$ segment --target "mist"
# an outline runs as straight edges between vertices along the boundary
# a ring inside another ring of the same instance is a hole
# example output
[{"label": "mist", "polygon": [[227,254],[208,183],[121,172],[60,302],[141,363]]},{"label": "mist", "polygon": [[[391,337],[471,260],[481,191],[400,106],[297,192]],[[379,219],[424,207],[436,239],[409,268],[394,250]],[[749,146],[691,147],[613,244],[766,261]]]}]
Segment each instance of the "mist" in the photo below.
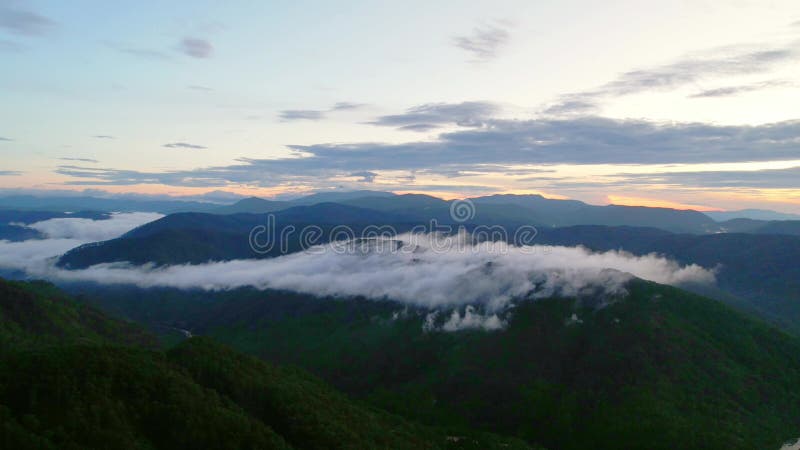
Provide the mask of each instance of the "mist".
[{"label": "mist", "polygon": [[281,289],[322,296],[361,296],[372,299],[386,299],[426,308],[468,305],[479,305],[491,312],[503,310],[513,298],[537,299],[556,295],[570,297],[601,293],[612,296],[624,294],[624,284],[634,276],[664,284],[713,283],[715,279],[713,271],[694,265],[683,266],[657,255],[636,256],[618,251],[596,253],[580,247],[539,246],[517,247],[502,243],[470,243],[461,237],[445,247],[430,235],[400,235],[395,242],[403,241],[403,249],[393,251],[375,247],[347,246],[337,243],[313,247],[305,251],[270,259],[229,261],[190,265],[157,266],[152,265],[136,266],[124,263],[101,264],[80,270],[65,270],[54,266],[54,257],[81,243],[90,235],[104,237],[136,226],[148,216],[118,215],[107,221],[92,221],[93,231],[74,233],[76,219],[50,220],[48,224],[33,224],[57,238],[17,243],[2,243],[0,247],[0,266],[22,270],[32,276],[65,281],[86,281],[104,284],[129,284],[142,287],[198,288],[208,290],[224,290],[247,286],[263,289]]},{"label": "mist", "polygon": [[43,277],[54,273],[53,269],[54,259],[67,251],[83,244],[116,238],[137,227],[161,218],[162,214],[152,213],[135,212],[131,213],[114,213],[107,219],[96,220],[81,218],[62,218],[50,219],[34,223],[27,226],[40,232],[44,235],[46,239],[35,239],[19,242],[0,241],[0,268],[19,270],[23,271],[32,276]]},{"label": "mist", "polygon": [[115,238],[139,226],[163,217],[160,213],[134,212],[132,213],[117,213],[104,220],[97,220],[81,218],[55,218],[30,224],[28,227],[43,233],[46,237],[53,239],[72,239],[87,242],[96,242]]},{"label": "mist", "polygon": [[448,331],[467,328],[498,329],[505,326],[501,314],[516,300],[533,300],[552,296],[618,298],[626,294],[625,284],[634,277],[669,285],[696,284],[714,284],[714,271],[695,265],[684,266],[658,255],[637,256],[619,251],[596,253],[582,247],[538,246],[519,247],[500,242],[473,243],[467,235],[447,237],[431,234],[407,234],[368,245],[340,242],[312,247],[305,251],[269,259],[240,260],[165,266],[106,263],[79,270],[67,270],[54,266],[57,256],[76,246],[102,238],[112,238],[161,216],[147,213],[114,214],[109,220],[71,219],[54,219],[30,225],[48,235],[48,239],[0,243],[0,268],[21,270],[31,277],[68,282],[92,282],[102,284],[128,284],[144,288],[169,287],[185,289],[226,290],[242,287],[287,290],[319,296],[360,297],[376,300],[389,300],[432,310],[453,310],[440,318],[441,328]]}]

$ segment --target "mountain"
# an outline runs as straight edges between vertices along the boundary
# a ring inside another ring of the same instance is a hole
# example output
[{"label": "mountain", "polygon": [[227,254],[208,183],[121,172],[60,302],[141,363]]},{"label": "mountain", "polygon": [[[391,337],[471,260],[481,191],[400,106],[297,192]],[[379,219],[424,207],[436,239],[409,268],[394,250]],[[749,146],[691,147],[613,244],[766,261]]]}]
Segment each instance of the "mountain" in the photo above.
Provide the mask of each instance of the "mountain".
[{"label": "mountain", "polygon": [[389,192],[361,190],[362,191],[332,192],[327,192],[312,194],[291,200],[287,201],[280,201],[268,200],[256,197],[251,197],[240,200],[233,204],[222,206],[213,210],[214,213],[221,214],[251,213],[260,214],[282,210],[295,206],[304,206],[313,205],[321,203],[335,203],[365,197],[388,198],[396,195]]},{"label": "mountain", "polygon": [[92,211],[63,212],[45,211],[15,210],[0,210],[0,224],[22,224],[27,225],[46,220],[58,218],[80,218],[96,220],[101,220],[109,218],[109,214],[104,212]]},{"label": "mountain", "polygon": [[18,225],[0,224],[0,241],[6,241],[17,242],[34,239],[41,239],[45,237],[42,233],[34,229]]},{"label": "mountain", "polygon": [[719,224],[723,232],[732,233],[751,233],[766,225],[771,222],[767,221],[745,218],[737,218],[719,222]]},{"label": "mountain", "polygon": [[558,218],[566,214],[570,214],[588,206],[585,202],[574,200],[548,199],[540,195],[520,195],[504,194],[479,197],[470,199],[476,206],[481,207],[485,205],[513,205],[534,210],[542,216],[551,217],[554,224],[559,222]]},{"label": "mountain", "polygon": [[141,327],[128,322],[114,319],[85,304],[77,302],[49,283],[40,281],[32,282],[13,282],[0,279],[0,354],[12,349],[26,348],[38,345],[65,343],[117,343],[141,346],[148,348],[155,347],[157,341]]},{"label": "mountain", "polygon": [[800,422],[800,341],[713,300],[649,282],[633,281],[627,286],[628,296],[600,308],[600,299],[556,298],[516,302],[505,330],[442,332],[422,329],[431,312],[383,300],[315,298],[293,293],[247,289],[223,292],[169,290],[77,287],[89,302],[147,323],[185,327],[195,334],[205,334],[268,361],[303,367],[348,393],[378,407],[431,425],[480,428],[519,437],[551,448],[572,449],[646,448],[651,449],[732,449],[777,448],[797,435]]},{"label": "mountain", "polygon": [[800,235],[800,220],[773,220],[769,221],[740,218],[720,222],[720,225],[725,232],[742,233],[763,234]]},{"label": "mountain", "polygon": [[414,225],[399,215],[334,203],[322,203],[308,206],[296,206],[273,213],[275,236],[284,236],[285,246],[276,245],[269,251],[256,252],[251,246],[250,239],[251,229],[269,225],[265,214],[242,214],[224,215],[200,213],[178,213],[167,216],[139,227],[118,238],[103,242],[87,244],[70,250],[57,261],[60,266],[73,269],[84,268],[104,262],[127,261],[136,264],[148,263],[167,264],[198,263],[235,259],[272,257],[301,250],[309,241],[301,241],[304,237],[301,231],[308,226],[314,226],[321,232],[314,244],[325,244],[338,226],[345,224],[358,236],[364,228],[374,225],[391,225],[399,232],[409,231]]},{"label": "mountain", "polygon": [[800,236],[800,220],[785,220],[781,221],[772,221],[767,223],[762,226],[755,229],[752,232],[759,234],[779,234]]},{"label": "mountain", "polygon": [[231,205],[227,205],[219,207],[213,210],[214,213],[221,214],[252,213],[257,214],[265,213],[287,208],[287,207],[291,205],[286,202],[266,200],[256,197],[247,197],[249,198],[242,199]]},{"label": "mountain", "polygon": [[495,195],[470,199],[479,211],[488,205],[513,205],[534,212],[537,219],[531,222],[535,225],[543,225],[554,227],[581,225],[629,226],[660,228],[670,232],[703,234],[718,231],[719,227],[711,218],[697,211],[646,207],[611,205],[603,206],[591,205],[575,200],[548,199],[538,195]]},{"label": "mountain", "polygon": [[701,212],[689,210],[678,210],[666,208],[659,208],[611,205],[605,206],[595,206],[589,205],[566,216],[565,221],[567,225],[596,225],[649,227],[658,228],[678,233],[685,233],[704,234],[718,231],[719,227],[714,221]]},{"label": "mountain", "polygon": [[323,192],[312,194],[294,199],[289,202],[295,205],[309,205],[318,203],[339,202],[366,197],[388,198],[396,196],[393,192],[365,190],[357,190],[355,191],[333,192]]},{"label": "mountain", "polygon": [[622,227],[580,226],[540,231],[536,240],[542,244],[571,246],[582,245],[595,251],[624,250],[639,256],[654,253],[664,255],[683,264],[696,264],[716,270],[717,286],[724,291],[736,297],[724,299],[737,306],[745,308],[794,333],[800,334],[800,267],[796,263],[800,255],[800,236],[722,233],[706,235],[673,234],[654,229]]},{"label": "mountain", "polygon": [[522,441],[469,430],[426,427],[352,401],[301,369],[279,367],[233,351],[207,338],[192,338],[165,352],[135,344],[144,334],[137,327],[107,317],[85,304],[79,305],[51,286],[43,283],[11,283],[0,280],[0,419],[0,438],[3,448],[26,449],[77,448],[240,449],[429,448],[531,448]]},{"label": "mountain", "polygon": [[800,220],[800,215],[796,214],[783,213],[769,210],[757,209],[744,209],[746,210],[730,211],[712,211],[704,213],[716,221],[722,222],[739,218],[768,221],[777,220]]},{"label": "mountain", "polygon": [[[255,227],[267,225],[267,216],[254,214],[221,215],[198,213],[173,214],[140,227],[119,238],[104,242],[84,245],[68,252],[60,258],[58,264],[66,268],[78,269],[101,263],[126,261],[136,264],[178,264],[250,258],[273,257],[303,249],[307,243],[301,242],[300,230],[312,224],[321,231],[317,244],[325,243],[337,225],[348,225],[357,237],[369,225],[390,225],[399,233],[411,230],[416,225],[426,225],[425,217],[434,216],[442,218],[440,224],[452,224],[448,203],[433,197],[414,195],[398,195],[388,199],[367,197],[347,201],[347,204],[330,203],[293,207],[273,213],[275,236],[285,235],[285,247],[276,245],[258,253],[250,246],[250,233]],[[800,270],[795,262],[800,258],[800,237],[784,235],[757,234],[755,229],[747,233],[677,234],[655,228],[582,225],[569,227],[539,227],[535,243],[570,246],[582,245],[596,251],[623,250],[639,255],[654,253],[663,254],[684,264],[697,264],[717,270],[718,287],[732,296],[725,301],[745,307],[794,332],[800,332]],[[536,214],[523,206],[477,203],[477,211],[498,207],[510,212],[501,223],[512,237],[520,222],[511,215]],[[792,226],[796,222],[776,222],[775,226]],[[475,230],[475,218],[472,224],[465,225],[467,230]],[[634,208],[634,215],[651,208]],[[671,217],[671,209],[657,212]],[[632,210],[623,206],[623,214]],[[414,218],[420,222],[408,222]]]},{"label": "mountain", "polygon": [[87,196],[63,197],[51,196],[43,197],[28,195],[17,195],[0,197],[0,209],[15,210],[59,212],[82,211],[123,212],[157,212],[166,214],[184,211],[212,211],[220,206],[216,203],[178,200],[152,200],[117,198],[103,198]]},{"label": "mountain", "polygon": [[[158,212],[167,214],[181,212],[204,212],[220,214],[253,213],[264,213],[282,210],[294,206],[324,203],[338,203],[402,215],[406,221],[429,222],[434,219],[439,223],[456,223],[450,216],[450,202],[432,196],[417,194],[398,195],[388,192],[363,190],[359,191],[318,193],[288,201],[276,201],[250,197],[229,205],[213,203],[179,200],[148,200],[119,198],[14,196],[0,197],[0,208],[61,212],[81,210]],[[596,206],[573,200],[548,199],[537,195],[495,195],[470,199],[477,207],[465,223],[484,224],[525,224],[546,227],[588,224],[616,226],[639,226],[660,228],[674,232],[701,233],[718,232],[719,228],[714,221],[700,212],[657,208],[621,206]]]}]

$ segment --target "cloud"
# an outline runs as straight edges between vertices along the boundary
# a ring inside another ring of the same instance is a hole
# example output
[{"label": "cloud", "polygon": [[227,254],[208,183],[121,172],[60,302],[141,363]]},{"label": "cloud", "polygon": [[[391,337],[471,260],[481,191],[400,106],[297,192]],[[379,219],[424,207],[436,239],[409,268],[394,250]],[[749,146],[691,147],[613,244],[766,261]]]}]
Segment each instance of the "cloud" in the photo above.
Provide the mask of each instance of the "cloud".
[{"label": "cloud", "polygon": [[361,171],[363,172],[356,172],[349,174],[349,176],[356,177],[360,177],[360,182],[370,183],[374,182],[375,178],[379,175],[377,173],[373,172],[365,171]]},{"label": "cloud", "polygon": [[361,103],[343,102],[336,102],[331,108],[332,111],[336,111],[349,110],[358,109],[363,107],[367,105]]},{"label": "cloud", "polygon": [[93,137],[97,139],[115,139],[115,137],[110,135],[94,135]]},{"label": "cloud", "polygon": [[6,5],[0,5],[0,29],[3,29],[11,33],[26,36],[40,36],[46,34],[54,28],[55,24],[52,20],[37,13],[27,10],[19,9]]},{"label": "cloud", "polygon": [[544,114],[561,116],[570,115],[586,116],[594,113],[600,109],[597,104],[586,99],[574,99],[564,98],[559,102],[549,106],[543,112]]},{"label": "cloud", "polygon": [[425,104],[410,108],[401,114],[381,116],[368,124],[383,126],[388,126],[411,131],[426,131],[450,124],[466,127],[481,127],[493,115],[501,109],[496,104],[488,102],[473,101],[452,104],[444,103]]},{"label": "cloud", "polygon": [[15,176],[23,174],[21,173],[23,172],[8,170],[0,170],[0,176]]},{"label": "cloud", "polygon": [[[656,91],[668,91],[696,84],[704,80],[766,73],[784,64],[789,64],[800,58],[800,41],[793,41],[779,45],[768,46],[760,45],[744,45],[721,47],[687,55],[667,64],[628,71],[621,74],[613,80],[597,88],[563,95],[556,104],[552,105],[545,111],[551,114],[575,113],[575,105],[587,112],[594,112],[605,99]],[[732,95],[746,90],[738,91],[734,90],[722,90],[717,94]],[[750,90],[755,90],[757,86],[752,86]],[[761,88],[770,87],[764,84]]]},{"label": "cloud", "polygon": [[398,129],[406,131],[423,132],[427,132],[435,130],[441,127],[439,124],[421,123],[419,124],[414,124],[406,125],[398,127]]},{"label": "cloud", "polygon": [[174,142],[176,143],[172,143],[164,144],[163,147],[170,148],[175,148],[196,149],[206,149],[207,147],[200,145],[193,144],[184,142]]},{"label": "cloud", "polygon": [[11,142],[14,140],[12,139],[0,136],[0,142]]},{"label": "cloud", "polygon": [[453,44],[457,47],[467,52],[474,58],[473,61],[480,62],[484,62],[493,59],[498,56],[500,49],[506,45],[510,38],[510,34],[508,30],[508,22],[496,21],[495,22],[475,27],[469,35],[457,36],[453,38]]},{"label": "cloud", "polygon": [[800,133],[800,120],[752,126],[746,125],[725,126],[697,123],[664,123],[640,120],[624,120],[590,117],[568,119],[503,120],[487,119],[483,126],[440,134],[436,140],[399,143],[369,143],[294,145],[288,147],[297,154],[285,158],[267,159],[240,158],[234,165],[161,172],[152,172],[71,166],[58,167],[57,173],[81,179],[94,179],[99,181],[79,180],[67,182],[78,185],[107,184],[162,184],[178,186],[225,186],[231,184],[244,184],[268,187],[289,184],[303,184],[314,187],[333,178],[360,172],[396,171],[446,176],[471,171],[483,173],[504,173],[519,165],[582,164],[651,164],[706,163],[787,160],[797,159],[798,137]]},{"label": "cloud", "polygon": [[[69,240],[83,241],[86,236],[73,234],[85,227],[65,225],[70,219],[59,219],[58,226],[39,227],[52,235],[52,239],[11,244],[0,242],[0,266],[25,271],[31,276],[67,281],[88,281],[106,284],[128,284],[144,287],[158,286],[223,290],[247,286],[263,289],[288,290],[320,296],[353,297],[360,296],[379,301],[389,300],[429,309],[458,308],[471,305],[477,308],[450,315],[443,324],[444,329],[482,328],[492,329],[502,325],[501,319],[491,317],[508,310],[514,302],[559,296],[617,298],[626,294],[625,285],[634,276],[664,284],[715,283],[715,273],[696,265],[683,266],[657,255],[635,256],[622,252],[594,253],[582,247],[552,247],[548,246],[516,247],[501,242],[472,244],[466,235],[451,236],[410,234],[398,236],[403,246],[375,244],[368,246],[342,242],[310,248],[306,251],[269,259],[239,260],[192,265],[152,266],[133,266],[123,263],[100,264],[86,269],[69,271],[53,267],[52,257],[71,248]],[[102,236],[111,236],[110,227],[106,226]]]},{"label": "cloud", "polygon": [[94,159],[86,158],[63,157],[62,157],[58,159],[60,160],[67,161],[79,162],[94,163],[98,163],[99,161]]},{"label": "cloud", "polygon": [[789,62],[798,58],[797,42],[793,42],[785,46],[769,48],[754,48],[750,46],[737,46],[720,48],[694,55],[689,55],[672,63],[645,69],[634,70],[624,73],[601,88],[599,93],[618,96],[653,90],[667,90],[693,83],[708,77],[746,75],[766,72],[780,64]]},{"label": "cloud", "polygon": [[214,89],[210,87],[199,85],[190,85],[186,88],[197,91],[209,92],[214,91]]},{"label": "cloud", "polygon": [[123,53],[140,58],[154,60],[168,60],[172,58],[170,55],[164,52],[157,50],[142,48],[128,47],[109,44],[114,48],[120,52]]},{"label": "cloud", "polygon": [[111,215],[108,219],[102,220],[80,219],[75,218],[51,219],[31,224],[28,226],[45,234],[45,238],[16,242],[0,241],[0,268],[20,270],[35,276],[47,276],[57,271],[54,267],[54,258],[82,244],[115,238],[139,226],[164,216],[153,213],[122,213]]},{"label": "cloud", "polygon": [[180,43],[180,51],[189,56],[196,58],[209,58],[213,52],[213,46],[209,41],[202,39],[190,37],[186,37]]},{"label": "cloud", "polygon": [[309,109],[305,110],[284,110],[279,112],[278,117],[284,122],[300,120],[310,120],[315,121],[325,119],[327,118],[328,113],[333,113],[357,109],[364,107],[366,104],[346,102],[337,102],[327,110],[313,110]]},{"label": "cloud", "polygon": [[691,98],[711,98],[728,97],[743,93],[750,92],[779,87],[791,86],[791,83],[781,80],[772,80],[763,82],[740,85],[729,86],[705,90],[696,93],[689,96]]},{"label": "cloud", "polygon": [[[483,315],[475,309],[473,305],[469,305],[464,308],[463,316],[458,309],[454,309],[451,313],[449,317],[440,328],[442,331],[451,332],[474,329],[486,331],[492,331],[502,329],[507,326],[507,322],[503,320],[496,314],[489,314]],[[433,312],[427,316],[422,328],[426,331],[433,331],[437,330],[435,320],[438,312]]]},{"label": "cloud", "polygon": [[86,242],[96,242],[115,238],[141,225],[162,218],[163,214],[136,212],[115,214],[104,220],[98,220],[78,218],[55,218],[31,224],[27,227],[37,230],[50,239],[74,239]]},{"label": "cloud", "polygon": [[279,118],[283,121],[310,120],[314,121],[319,120],[325,118],[325,112],[318,110],[284,110],[279,112]]},{"label": "cloud", "polygon": [[743,171],[708,171],[686,172],[672,172],[653,174],[637,174],[621,173],[611,177],[611,182],[620,185],[655,184],[661,184],[713,188],[752,188],[797,189],[800,185],[800,166],[791,168]]}]

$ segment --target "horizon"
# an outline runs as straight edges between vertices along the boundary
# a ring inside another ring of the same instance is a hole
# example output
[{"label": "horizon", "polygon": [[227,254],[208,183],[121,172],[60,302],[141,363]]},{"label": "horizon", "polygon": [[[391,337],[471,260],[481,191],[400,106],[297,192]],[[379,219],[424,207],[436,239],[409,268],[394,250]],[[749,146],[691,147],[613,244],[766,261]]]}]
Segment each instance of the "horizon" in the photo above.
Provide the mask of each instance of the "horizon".
[{"label": "horizon", "polygon": [[[364,192],[364,197],[380,193],[398,195],[422,195],[445,201],[466,200],[502,195],[525,196],[537,196],[549,200],[577,200],[557,195],[546,195],[538,193],[517,194],[513,193],[496,193],[472,197],[452,196],[444,196],[439,193],[434,193],[415,191],[342,190],[315,191],[299,194],[289,194],[273,197],[237,194],[230,191],[219,190],[207,191],[201,194],[191,195],[150,194],[132,192],[122,192],[118,193],[96,190],[69,191],[61,190],[22,190],[0,190],[0,199],[19,196],[29,196],[37,198],[76,198],[83,197],[103,199],[127,199],[137,201],[165,201],[196,202],[229,205],[235,204],[243,200],[254,199],[283,202],[288,202],[319,194],[339,193],[343,194]],[[670,209],[686,211],[709,212],[734,212],[750,210],[772,212],[790,215],[794,213],[774,209],[752,208],[727,210],[718,208],[701,207],[697,205],[685,205],[664,201],[653,201],[649,203],[644,199],[640,202],[635,201],[628,203],[624,197],[615,198],[622,201],[605,203],[598,203],[582,202],[588,205],[599,206],[627,206]]]},{"label": "horizon", "polygon": [[475,2],[412,3],[402,7],[361,4],[252,4],[244,8],[224,8],[209,2],[127,5],[110,10],[89,2],[70,5],[52,1],[0,0],[0,58],[16,70],[1,72],[0,137],[0,190],[64,191],[103,190],[113,194],[196,196],[218,191],[275,199],[333,190],[367,190],[426,194],[449,200],[497,194],[536,194],[591,203],[718,211],[761,209],[800,214],[800,120],[793,105],[800,104],[800,15],[794,1],[776,1],[767,8],[756,2],[672,5],[626,1],[600,7],[587,1],[536,3],[506,1],[491,5]]}]

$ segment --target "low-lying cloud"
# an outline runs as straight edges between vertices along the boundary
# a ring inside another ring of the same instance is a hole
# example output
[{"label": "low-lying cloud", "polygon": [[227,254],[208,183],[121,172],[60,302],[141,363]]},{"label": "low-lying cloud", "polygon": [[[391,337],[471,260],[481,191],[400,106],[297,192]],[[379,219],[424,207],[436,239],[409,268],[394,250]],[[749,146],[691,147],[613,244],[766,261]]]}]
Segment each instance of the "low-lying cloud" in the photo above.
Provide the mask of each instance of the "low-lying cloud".
[{"label": "low-lying cloud", "polygon": [[582,247],[536,246],[514,246],[501,242],[473,243],[467,235],[405,234],[391,240],[369,241],[371,245],[338,242],[310,248],[305,251],[269,259],[243,260],[162,266],[149,265],[137,266],[126,263],[104,263],[80,270],[67,270],[54,266],[58,256],[79,245],[113,238],[162,216],[154,213],[113,214],[108,220],[60,218],[30,224],[48,238],[13,243],[0,240],[0,268],[25,272],[28,276],[66,282],[91,282],[103,284],[126,284],[142,287],[169,287],[185,289],[226,290],[244,287],[287,290],[319,296],[352,297],[394,301],[432,311],[424,321],[429,330],[454,331],[464,329],[496,330],[506,326],[508,312],[515,302],[556,296],[613,300],[626,295],[626,283],[634,277],[671,285],[715,283],[715,272],[696,265],[682,265],[657,255],[636,256],[618,251],[596,253]]},{"label": "low-lying cloud", "polygon": [[0,241],[0,268],[24,271],[30,276],[59,279],[58,271],[54,269],[55,258],[71,249],[86,243],[102,241],[115,238],[141,225],[163,217],[161,214],[136,212],[113,214],[107,219],[98,220],[79,218],[57,218],[33,223],[26,226],[42,233],[46,238],[16,242]]},{"label": "low-lying cloud", "polygon": [[[81,243],[96,239],[107,239],[157,215],[119,215],[108,221],[95,221],[84,219],[54,219],[32,225],[52,239],[11,244],[2,242],[0,265],[25,271],[34,276],[66,281],[84,281],[108,284],[129,284],[141,287],[166,287],[223,290],[247,286],[263,289],[282,289],[322,296],[353,297],[392,300],[415,306],[434,309],[477,304],[491,313],[505,309],[512,300],[544,298],[554,296],[579,297],[599,294],[617,296],[625,293],[625,285],[633,276],[665,284],[714,283],[714,272],[695,265],[683,266],[657,255],[635,256],[622,252],[594,253],[582,247],[527,246],[517,247],[502,243],[463,243],[443,248],[429,235],[401,235],[404,250],[380,251],[375,249],[345,248],[339,243],[310,248],[306,251],[270,259],[225,261],[194,265],[134,266],[124,263],[99,264],[86,269],[73,271],[56,268],[51,258]],[[466,314],[460,319],[451,318],[455,323],[478,320]]]},{"label": "low-lying cloud", "polygon": [[34,223],[27,226],[40,232],[50,239],[72,239],[85,242],[94,242],[107,240],[115,238],[141,225],[162,218],[163,214],[142,212],[114,214],[109,219],[99,220],[80,218],[56,218]]}]

